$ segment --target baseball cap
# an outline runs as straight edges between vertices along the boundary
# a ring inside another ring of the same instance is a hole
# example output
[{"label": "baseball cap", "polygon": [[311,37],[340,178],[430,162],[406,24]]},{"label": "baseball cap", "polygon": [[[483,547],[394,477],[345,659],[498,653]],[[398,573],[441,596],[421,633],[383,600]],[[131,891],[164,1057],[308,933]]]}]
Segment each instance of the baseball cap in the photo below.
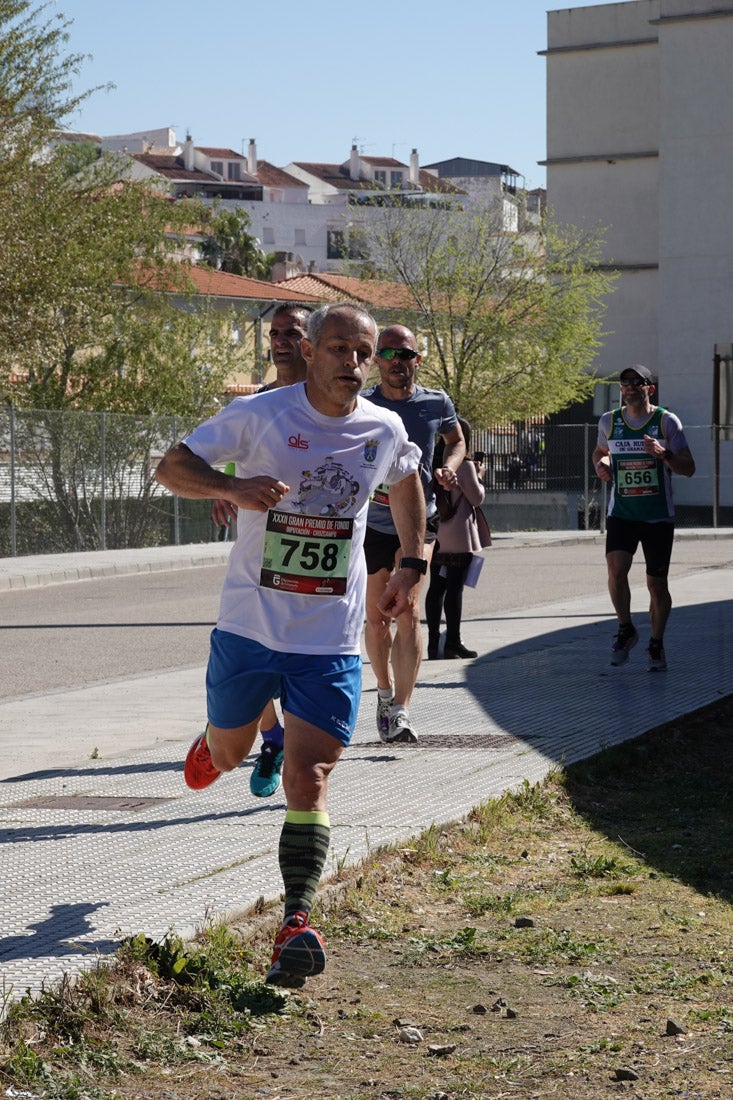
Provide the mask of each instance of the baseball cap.
[{"label": "baseball cap", "polygon": [[625,375],[632,374],[637,377],[643,378],[648,384],[654,384],[655,380],[653,374],[646,366],[640,365],[634,365],[620,372],[619,378],[623,379]]}]

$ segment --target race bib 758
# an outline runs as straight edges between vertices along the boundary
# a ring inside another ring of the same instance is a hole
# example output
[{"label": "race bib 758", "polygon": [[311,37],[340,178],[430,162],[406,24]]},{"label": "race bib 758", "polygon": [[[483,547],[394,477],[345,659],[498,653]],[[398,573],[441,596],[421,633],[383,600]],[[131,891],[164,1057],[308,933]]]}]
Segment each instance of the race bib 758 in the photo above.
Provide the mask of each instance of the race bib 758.
[{"label": "race bib 758", "polygon": [[353,518],[319,517],[286,512],[282,510],[271,510],[268,515],[264,544],[260,578],[260,586],[290,593],[322,596],[341,595],[345,593],[353,531]]}]

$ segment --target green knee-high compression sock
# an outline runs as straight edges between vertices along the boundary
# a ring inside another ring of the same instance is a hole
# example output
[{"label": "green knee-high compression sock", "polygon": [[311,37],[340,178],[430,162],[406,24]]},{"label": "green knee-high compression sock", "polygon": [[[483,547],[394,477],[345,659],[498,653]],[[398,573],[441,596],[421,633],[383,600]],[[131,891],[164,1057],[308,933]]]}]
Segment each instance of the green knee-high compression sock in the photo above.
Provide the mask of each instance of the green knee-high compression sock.
[{"label": "green knee-high compression sock", "polygon": [[279,863],[285,890],[285,919],[299,911],[309,913],[328,852],[330,837],[330,823],[328,813],[287,810],[279,844]]}]

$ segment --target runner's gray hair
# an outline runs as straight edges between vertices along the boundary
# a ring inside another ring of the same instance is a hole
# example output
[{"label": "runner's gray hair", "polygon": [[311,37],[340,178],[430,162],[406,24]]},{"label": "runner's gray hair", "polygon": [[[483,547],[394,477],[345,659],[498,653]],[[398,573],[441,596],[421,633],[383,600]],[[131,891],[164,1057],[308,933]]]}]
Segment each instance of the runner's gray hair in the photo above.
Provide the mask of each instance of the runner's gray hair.
[{"label": "runner's gray hair", "polygon": [[328,315],[334,311],[347,311],[355,313],[368,320],[375,327],[375,339],[377,326],[375,321],[369,311],[357,303],[349,301],[330,303],[320,307],[311,314],[308,320],[307,337],[314,346],[318,345]]}]

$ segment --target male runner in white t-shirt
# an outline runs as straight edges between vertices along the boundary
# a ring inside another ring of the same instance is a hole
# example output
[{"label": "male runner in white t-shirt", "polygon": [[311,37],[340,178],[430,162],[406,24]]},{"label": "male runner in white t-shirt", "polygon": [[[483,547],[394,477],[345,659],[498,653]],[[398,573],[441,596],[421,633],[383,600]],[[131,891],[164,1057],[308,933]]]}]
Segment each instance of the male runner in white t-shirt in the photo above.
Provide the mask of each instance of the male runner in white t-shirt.
[{"label": "male runner in white t-shirt", "polygon": [[[377,327],[369,312],[349,302],[324,306],[312,315],[301,348],[309,368],[306,383],[235,401],[170,450],[158,466],[157,479],[171,491],[187,498],[222,498],[251,513],[231,550],[207,671],[208,728],[200,740],[199,765],[211,783],[220,773],[236,767],[252,747],[262,706],[280,689],[285,728],[283,784],[288,806],[278,849],[285,896],[284,921],[276,940],[267,980],[273,984],[297,985],[326,966],[321,936],[309,925],[309,914],[329,846],[328,778],[354,731],[361,690],[360,640],[365,608],[366,568],[362,546],[370,495],[378,484],[388,484],[404,558],[386,588],[381,606],[394,617],[412,609],[421,572],[426,510],[418,473],[421,453],[408,437],[399,417],[358,397],[374,355]],[[216,470],[232,460],[237,465],[234,477]]]}]

